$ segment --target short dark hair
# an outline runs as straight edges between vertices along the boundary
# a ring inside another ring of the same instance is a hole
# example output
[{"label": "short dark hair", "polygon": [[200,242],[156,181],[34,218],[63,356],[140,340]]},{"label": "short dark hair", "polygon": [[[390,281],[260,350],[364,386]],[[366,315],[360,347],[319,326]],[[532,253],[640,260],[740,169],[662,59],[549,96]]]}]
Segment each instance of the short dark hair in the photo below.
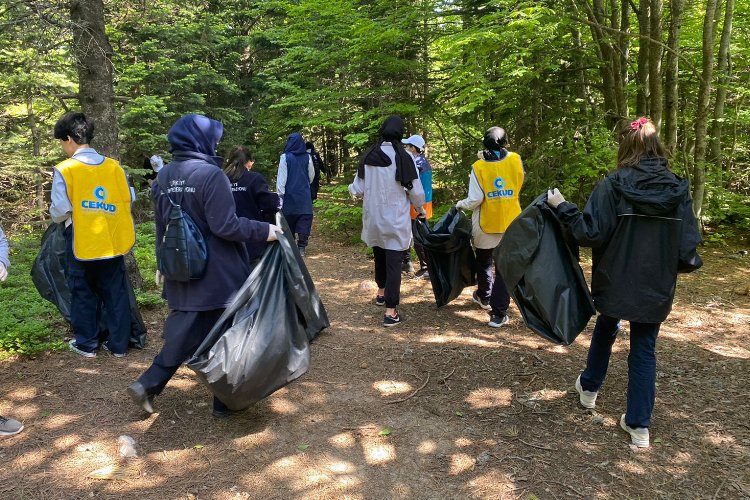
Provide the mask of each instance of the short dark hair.
[{"label": "short dark hair", "polygon": [[66,140],[69,136],[76,144],[89,144],[92,140],[94,136],[94,121],[88,118],[83,113],[70,111],[64,114],[56,123],[54,129],[54,139]]}]

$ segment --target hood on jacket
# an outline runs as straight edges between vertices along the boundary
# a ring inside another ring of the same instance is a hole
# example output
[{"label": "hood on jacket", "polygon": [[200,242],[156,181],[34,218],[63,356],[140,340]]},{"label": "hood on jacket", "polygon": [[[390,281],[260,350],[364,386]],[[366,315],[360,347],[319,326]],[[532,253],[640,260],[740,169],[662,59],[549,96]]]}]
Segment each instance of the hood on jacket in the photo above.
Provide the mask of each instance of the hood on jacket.
[{"label": "hood on jacket", "polygon": [[305,143],[300,133],[295,132],[289,135],[284,150],[284,154],[292,154],[297,155],[306,154],[307,150]]},{"label": "hood on jacket", "polygon": [[680,178],[668,169],[666,159],[654,157],[642,159],[638,166],[619,170],[615,175],[610,178],[614,190],[622,195],[627,201],[631,203],[637,212],[645,215],[664,216],[671,214],[683,201],[688,194],[689,186],[687,180]]},{"label": "hood on jacket", "polygon": [[216,155],[216,148],[223,134],[223,127],[222,123],[202,115],[194,114],[188,114],[178,119],[168,132],[168,140],[170,144],[170,151],[178,161],[190,157],[201,158],[221,166],[221,158]]}]

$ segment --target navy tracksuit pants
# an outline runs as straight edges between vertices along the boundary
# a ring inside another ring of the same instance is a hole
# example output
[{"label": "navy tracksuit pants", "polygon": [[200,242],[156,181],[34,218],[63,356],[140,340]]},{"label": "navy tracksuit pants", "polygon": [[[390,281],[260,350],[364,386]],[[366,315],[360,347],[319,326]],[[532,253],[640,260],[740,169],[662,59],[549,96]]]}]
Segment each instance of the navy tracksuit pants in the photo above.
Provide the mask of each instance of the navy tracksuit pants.
[{"label": "navy tracksuit pants", "polygon": [[65,229],[67,266],[66,272],[68,285],[71,295],[71,323],[74,333],[76,346],[81,350],[92,352],[99,348],[99,335],[98,310],[101,302],[106,313],[106,325],[108,332],[107,347],[116,354],[127,353],[131,330],[130,300],[126,282],[127,278],[123,256],[92,261],[81,261],[75,258],[72,247],[73,239],[73,225]]},{"label": "navy tracksuit pants", "polygon": [[[225,309],[216,309],[207,311],[182,311],[172,310],[164,325],[163,336],[164,342],[160,351],[153,360],[152,364],[138,379],[149,395],[157,395],[161,393],[168,382],[183,363],[189,360],[203,341]],[[214,397],[214,409],[223,411],[228,409],[221,401]]]}]

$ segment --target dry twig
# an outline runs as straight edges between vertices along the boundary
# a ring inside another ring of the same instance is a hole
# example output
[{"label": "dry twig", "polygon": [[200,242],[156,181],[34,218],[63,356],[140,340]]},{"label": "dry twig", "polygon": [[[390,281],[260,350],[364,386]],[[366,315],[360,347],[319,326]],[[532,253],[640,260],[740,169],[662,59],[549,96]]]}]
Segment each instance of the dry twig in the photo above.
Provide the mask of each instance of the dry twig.
[{"label": "dry twig", "polygon": [[418,388],[410,394],[404,398],[399,399],[385,402],[387,404],[391,404],[403,402],[413,397],[414,396],[421,390],[426,386],[430,379],[430,374],[428,371],[427,377],[424,383]]}]

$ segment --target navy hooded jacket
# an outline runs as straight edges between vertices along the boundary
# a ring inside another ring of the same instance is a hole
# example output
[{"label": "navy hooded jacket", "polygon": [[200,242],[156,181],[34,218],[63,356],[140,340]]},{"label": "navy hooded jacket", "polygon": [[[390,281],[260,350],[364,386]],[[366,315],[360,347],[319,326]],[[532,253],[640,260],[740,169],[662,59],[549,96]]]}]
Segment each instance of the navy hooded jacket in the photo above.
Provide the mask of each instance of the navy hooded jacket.
[{"label": "navy hooded jacket", "polygon": [[166,280],[163,293],[171,309],[183,311],[204,311],[225,308],[234,294],[244,282],[250,272],[244,241],[265,241],[269,231],[269,224],[237,217],[229,180],[220,168],[223,160],[215,154],[215,148],[224,131],[221,123],[201,115],[190,114],[182,117],[173,125],[168,134],[173,161],[164,167],[152,187],[151,194],[155,204],[157,247],[162,240],[171,205],[162,189],[190,216],[200,229],[208,246],[208,259],[206,273],[202,279],[185,282]]},{"label": "navy hooded jacket", "polygon": [[[238,180],[231,185],[238,216],[254,220],[272,222],[279,209],[280,202],[278,194],[269,191],[269,187],[262,174],[252,171],[246,171]],[[267,245],[265,241],[259,242],[247,241],[246,245],[250,261],[261,257]]]},{"label": "navy hooded jacket", "polygon": [[284,151],[287,169],[287,177],[284,189],[283,204],[282,210],[284,214],[290,215],[307,214],[313,214],[312,201],[308,168],[310,157],[306,150],[305,142],[299,133],[292,133],[288,138]]}]

